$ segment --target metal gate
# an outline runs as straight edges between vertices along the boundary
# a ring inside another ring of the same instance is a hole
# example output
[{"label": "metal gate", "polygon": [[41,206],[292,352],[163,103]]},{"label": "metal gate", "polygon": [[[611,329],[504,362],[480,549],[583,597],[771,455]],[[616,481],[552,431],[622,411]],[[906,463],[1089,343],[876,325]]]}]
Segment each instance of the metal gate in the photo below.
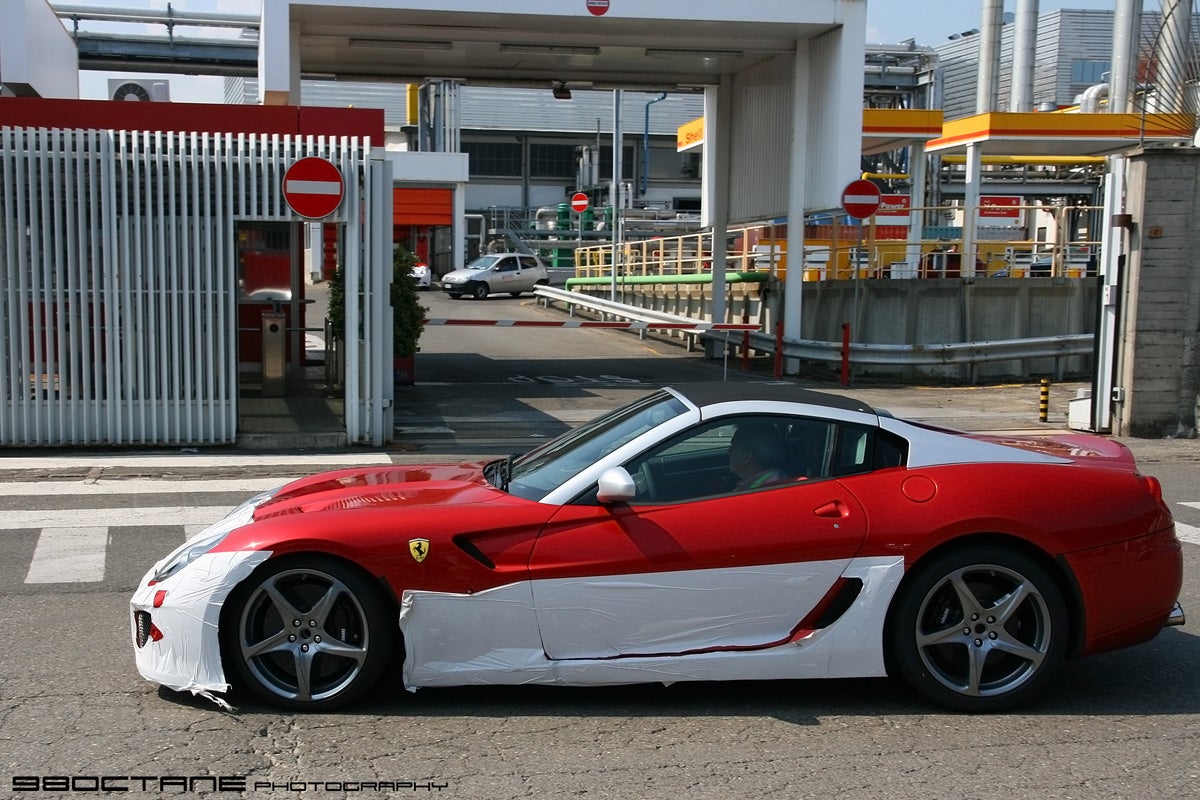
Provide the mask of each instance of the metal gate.
[{"label": "metal gate", "polygon": [[331,221],[345,224],[346,326],[360,336],[347,336],[346,419],[348,441],[381,445],[391,432],[391,384],[383,372],[391,363],[390,308],[386,302],[391,274],[391,163],[371,158],[370,143],[354,138],[43,129],[2,127],[0,135],[0,446],[227,444],[237,435],[236,313],[238,293],[234,227],[239,220],[299,221],[282,197],[282,177],[290,163],[307,156],[325,157],[339,167],[348,191]]}]

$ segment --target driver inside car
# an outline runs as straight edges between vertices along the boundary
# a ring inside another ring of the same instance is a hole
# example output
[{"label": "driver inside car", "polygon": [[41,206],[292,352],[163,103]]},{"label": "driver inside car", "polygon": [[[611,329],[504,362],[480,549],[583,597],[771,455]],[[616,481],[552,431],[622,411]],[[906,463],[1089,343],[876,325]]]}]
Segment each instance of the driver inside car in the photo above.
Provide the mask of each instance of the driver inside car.
[{"label": "driver inside car", "polygon": [[730,470],[739,478],[735,488],[739,490],[749,490],[789,480],[789,476],[782,467],[785,462],[784,437],[777,425],[767,422],[749,421],[739,425],[732,438],[729,453]]}]

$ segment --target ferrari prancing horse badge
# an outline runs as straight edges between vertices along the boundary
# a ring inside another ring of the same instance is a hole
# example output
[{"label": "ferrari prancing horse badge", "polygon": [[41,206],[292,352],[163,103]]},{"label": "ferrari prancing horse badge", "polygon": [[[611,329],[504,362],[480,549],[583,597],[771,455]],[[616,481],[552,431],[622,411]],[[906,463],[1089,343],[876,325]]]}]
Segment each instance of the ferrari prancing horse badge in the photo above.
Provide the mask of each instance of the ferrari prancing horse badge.
[{"label": "ferrari prancing horse badge", "polygon": [[423,538],[409,540],[409,550],[413,557],[417,562],[421,562],[427,557],[429,549],[429,540]]}]

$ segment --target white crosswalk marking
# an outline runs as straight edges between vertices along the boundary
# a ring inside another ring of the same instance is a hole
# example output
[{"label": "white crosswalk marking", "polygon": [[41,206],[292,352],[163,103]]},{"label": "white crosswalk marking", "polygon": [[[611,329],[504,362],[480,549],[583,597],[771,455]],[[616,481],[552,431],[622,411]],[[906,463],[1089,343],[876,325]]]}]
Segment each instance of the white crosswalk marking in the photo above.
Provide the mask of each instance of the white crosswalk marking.
[{"label": "white crosswalk marking", "polygon": [[106,523],[108,527],[120,527],[150,525],[209,525],[225,516],[234,507],[223,505],[219,506],[183,506],[143,507],[0,511],[0,531],[7,530],[50,528],[72,528],[89,527],[98,522]]},{"label": "white crosswalk marking", "polygon": [[24,582],[28,584],[74,582],[98,582],[104,580],[105,558],[108,541],[108,527],[47,527],[42,530]]},{"label": "white crosswalk marking", "polygon": [[[1175,523],[1176,535],[1182,541],[1196,544],[1200,544],[1200,527],[1193,526],[1176,520]],[[1180,502],[1176,504],[1178,505],[1200,510],[1200,502]]]},{"label": "white crosswalk marking", "polygon": [[[0,498],[11,498],[6,505],[18,505],[18,498],[56,498],[67,502],[78,497],[88,507],[39,509],[20,508],[0,509],[0,534],[6,531],[36,532],[37,536],[24,579],[25,584],[86,583],[106,581],[106,557],[130,534],[120,531],[133,526],[167,530],[152,532],[158,545],[177,537],[180,543],[224,517],[236,503],[265,490],[279,487],[293,480],[296,466],[304,465],[317,470],[355,466],[378,466],[392,463],[388,455],[378,453],[259,456],[182,454],[174,455],[102,455],[0,458],[0,468],[11,470],[89,469],[87,476],[70,479],[0,481]],[[177,469],[182,476],[191,468],[217,468],[224,471],[243,466],[268,466],[285,465],[289,474],[276,477],[205,478],[198,475],[194,480],[172,474]],[[108,469],[170,469],[163,479],[113,476]],[[156,498],[160,505],[136,506],[138,498]],[[165,550],[151,554],[155,559],[167,555]],[[180,499],[196,505],[169,504]],[[214,498],[218,492],[230,497]],[[106,502],[124,505],[105,506]]]},{"label": "white crosswalk marking", "polygon": [[94,481],[34,481],[0,482],[0,496],[46,496],[150,494],[157,493],[189,493],[234,492],[249,495],[283,485],[289,479],[273,478],[233,480],[174,480],[152,479],[110,479]]}]

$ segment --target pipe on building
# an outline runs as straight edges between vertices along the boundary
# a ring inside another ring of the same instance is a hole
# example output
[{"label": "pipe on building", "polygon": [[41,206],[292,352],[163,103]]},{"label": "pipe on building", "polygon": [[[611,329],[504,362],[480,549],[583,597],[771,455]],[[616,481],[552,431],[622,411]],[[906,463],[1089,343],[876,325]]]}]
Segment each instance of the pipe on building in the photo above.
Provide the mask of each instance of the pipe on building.
[{"label": "pipe on building", "polygon": [[1156,53],[1157,64],[1156,111],[1163,113],[1178,113],[1184,111],[1184,88],[1188,76],[1189,44],[1193,0],[1162,0],[1163,20]]},{"label": "pipe on building", "polygon": [[1117,0],[1115,9],[1108,109],[1110,113],[1127,113],[1129,109],[1137,61],[1138,41],[1141,26],[1142,0]]},{"label": "pipe on building", "polygon": [[997,104],[1000,64],[1000,44],[1003,22],[1003,0],[982,0],[982,24],[977,92],[976,112],[981,114],[995,111]]},{"label": "pipe on building", "polygon": [[1014,44],[1013,77],[1010,98],[1009,111],[1017,113],[1027,113],[1034,110],[1034,67],[1036,52],[1038,17],[1038,0],[1017,0],[1014,33]]},{"label": "pipe on building", "polygon": [[1108,98],[1110,90],[1109,84],[1104,83],[1091,86],[1080,95],[1079,107],[1080,113],[1097,113],[1101,110],[1100,105],[1102,99]]}]

